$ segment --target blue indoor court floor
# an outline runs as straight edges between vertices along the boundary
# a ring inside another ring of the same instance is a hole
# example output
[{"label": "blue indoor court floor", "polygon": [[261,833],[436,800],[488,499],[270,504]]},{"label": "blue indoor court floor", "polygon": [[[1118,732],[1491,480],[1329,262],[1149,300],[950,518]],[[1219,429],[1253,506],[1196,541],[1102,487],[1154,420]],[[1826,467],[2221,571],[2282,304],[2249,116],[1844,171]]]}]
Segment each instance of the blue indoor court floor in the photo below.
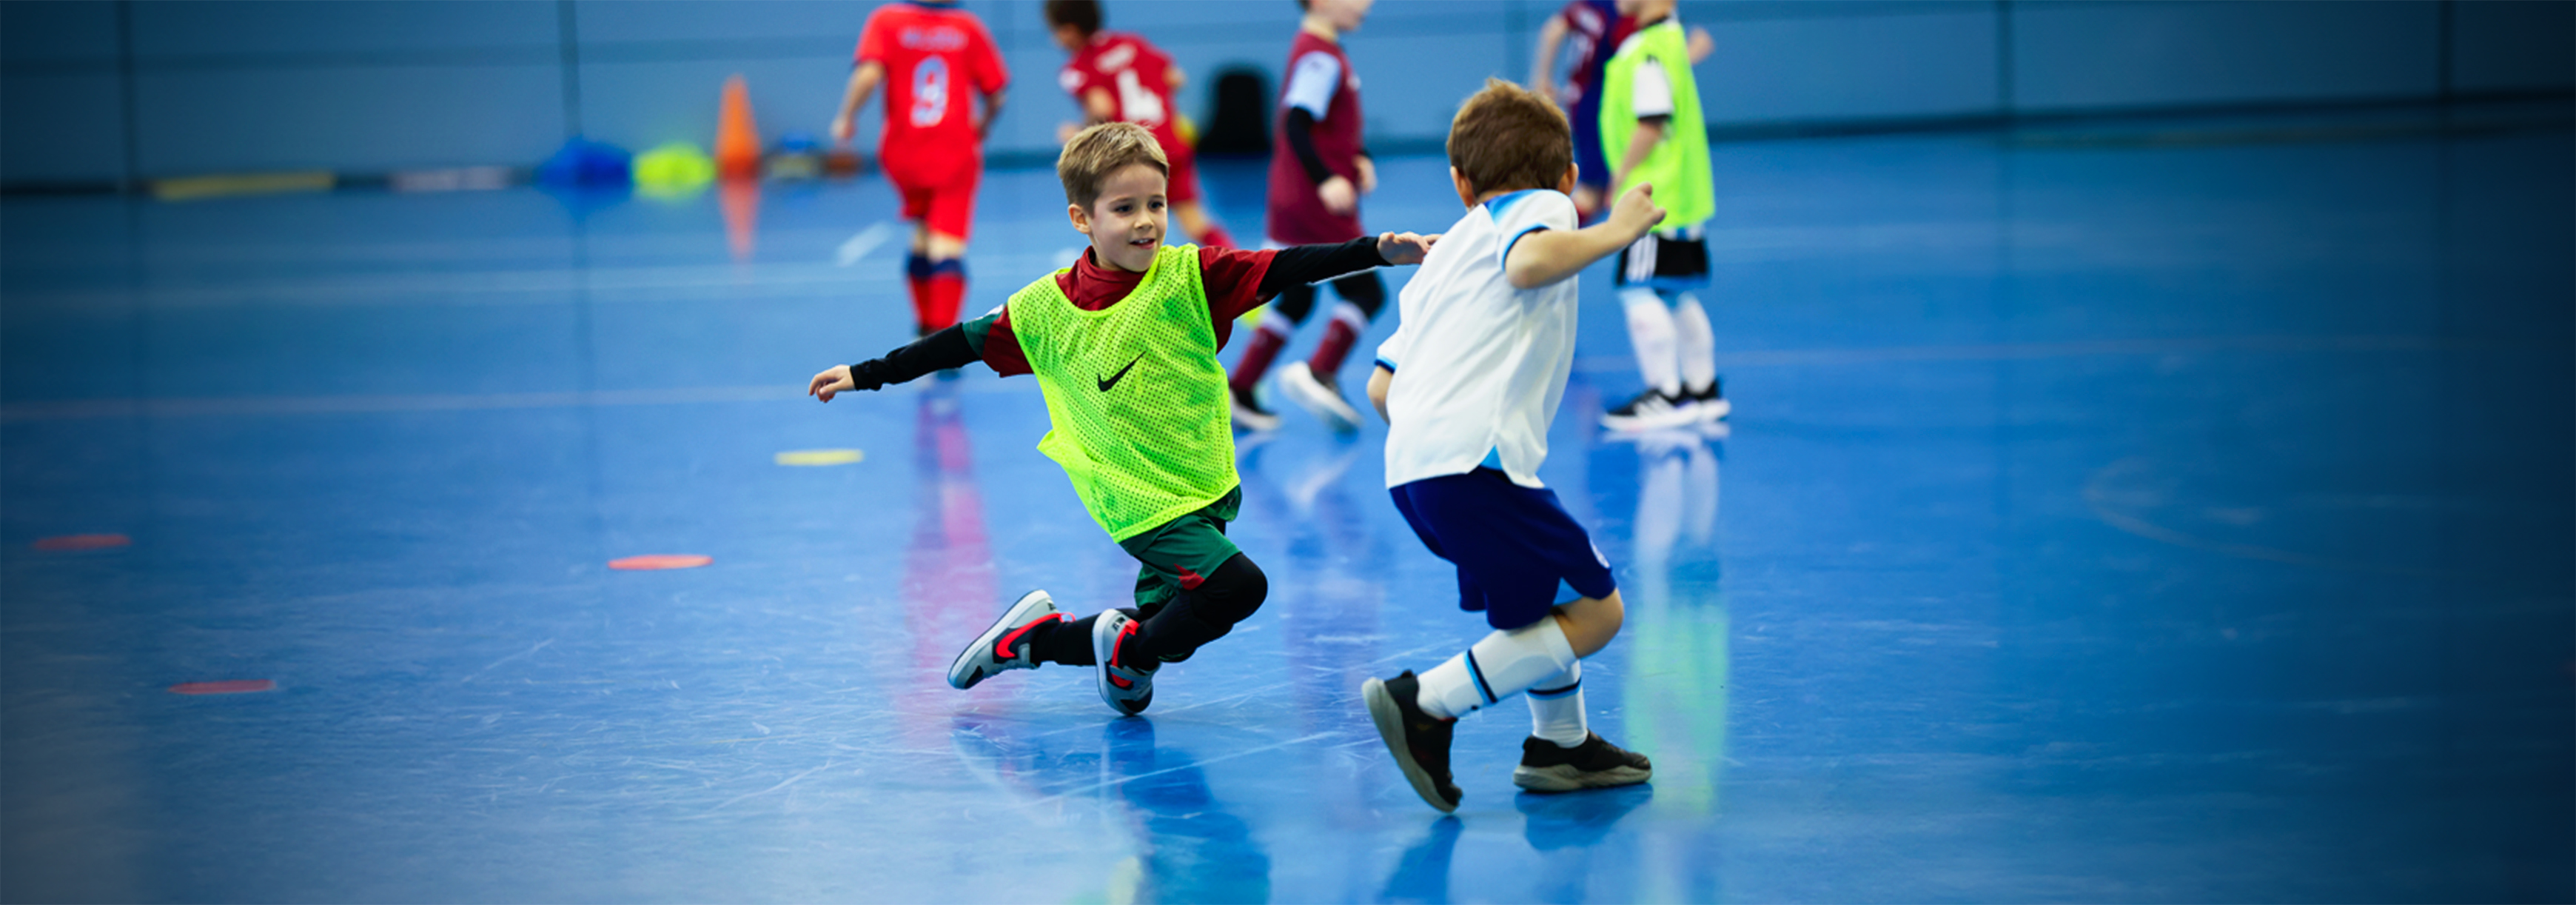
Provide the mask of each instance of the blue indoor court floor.
[{"label": "blue indoor court floor", "polygon": [[[1515,701],[1461,723],[1457,817],[1425,808],[1391,766],[1356,696],[1362,679],[1435,664],[1484,632],[1382,490],[1382,425],[1338,439],[1301,414],[1240,450],[1246,504],[1233,534],[1273,581],[1268,605],[1219,644],[1163,672],[1146,717],[1115,719],[1084,669],[1052,668],[949,690],[944,665],[1012,596],[1037,586],[1084,614],[1124,601],[1134,573],[1035,446],[1047,418],[1034,382],[976,373],[814,404],[806,378],[909,338],[892,193],[874,178],[725,199],[351,191],[186,203],[11,196],[0,208],[0,899],[33,902],[2569,901],[2576,886],[2576,147],[2562,104],[2466,123],[2221,120],[1718,145],[1711,310],[1733,417],[1724,431],[1610,439],[1595,414],[1638,387],[1605,264],[1585,274],[1581,350],[1543,474],[1618,569],[1628,627],[1586,670],[1596,730],[1655,759],[1651,786],[1545,798],[1508,784],[1528,718]],[[970,309],[984,310],[1076,248],[1050,171],[991,173],[972,250]],[[1364,217],[1373,228],[1439,230],[1460,214],[1436,155],[1390,159]],[[1259,162],[1210,166],[1216,209],[1240,237],[1259,235]],[[609,561],[649,553],[711,556],[704,568],[621,572]],[[790,467],[780,453],[838,448],[858,462]],[[197,682],[273,682],[265,692],[173,694]]]}]

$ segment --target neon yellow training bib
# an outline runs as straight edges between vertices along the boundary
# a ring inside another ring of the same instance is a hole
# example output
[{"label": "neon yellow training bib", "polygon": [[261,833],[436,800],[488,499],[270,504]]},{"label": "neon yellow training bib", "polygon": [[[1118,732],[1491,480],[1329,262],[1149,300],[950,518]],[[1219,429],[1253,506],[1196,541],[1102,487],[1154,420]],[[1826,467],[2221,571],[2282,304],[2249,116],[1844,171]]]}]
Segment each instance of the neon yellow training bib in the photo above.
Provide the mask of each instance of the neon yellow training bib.
[{"label": "neon yellow training bib", "polygon": [[1625,157],[1638,130],[1633,94],[1637,73],[1644,66],[1656,66],[1665,74],[1674,107],[1662,140],[1613,191],[1613,199],[1641,181],[1655,185],[1654,200],[1667,210],[1667,217],[1654,228],[1660,232],[1683,228],[1709,219],[1714,213],[1713,181],[1704,122],[1683,31],[1677,20],[1669,18],[1640,30],[1624,42],[1605,67],[1602,83],[1600,133],[1605,158],[1614,166]]},{"label": "neon yellow training bib", "polygon": [[1126,298],[1098,312],[1077,309],[1050,273],[1014,294],[1007,303],[1012,328],[1044,394],[1052,426],[1037,448],[1062,466],[1089,512],[1113,540],[1122,541],[1212,503],[1237,487],[1228,385],[1221,365],[1195,245],[1161,248],[1144,277]]}]

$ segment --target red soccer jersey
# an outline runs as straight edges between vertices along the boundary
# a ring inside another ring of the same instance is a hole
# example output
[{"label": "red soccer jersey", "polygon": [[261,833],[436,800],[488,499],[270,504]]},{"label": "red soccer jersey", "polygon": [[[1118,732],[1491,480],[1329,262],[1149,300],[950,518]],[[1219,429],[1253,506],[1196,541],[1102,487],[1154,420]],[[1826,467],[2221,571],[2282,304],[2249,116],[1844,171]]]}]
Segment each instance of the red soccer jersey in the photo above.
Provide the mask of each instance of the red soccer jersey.
[{"label": "red soccer jersey", "polygon": [[[1284,87],[1269,179],[1268,239],[1289,245],[1348,241],[1363,235],[1356,212],[1336,215],[1323,206],[1313,181],[1285,137],[1289,109],[1323,107],[1309,135],[1317,155],[1329,171],[1358,183],[1357,160],[1362,151],[1362,114],[1358,90],[1360,84],[1339,44],[1300,30],[1291,46],[1288,85]],[[1330,79],[1327,83],[1309,84],[1317,78]]]},{"label": "red soccer jersey", "polygon": [[1187,151],[1178,134],[1170,81],[1171,58],[1137,35],[1102,30],[1059,71],[1059,83],[1080,104],[1093,88],[1105,90],[1113,102],[1112,120],[1134,123],[1150,129],[1168,155]]},{"label": "red soccer jersey", "polygon": [[981,152],[973,114],[973,93],[995,94],[1006,85],[1009,75],[990,35],[975,15],[949,6],[897,1],[878,8],[867,20],[855,56],[855,63],[876,62],[884,68],[886,124],[880,147],[880,160],[891,178],[917,185],[946,185],[964,165],[980,166]]}]

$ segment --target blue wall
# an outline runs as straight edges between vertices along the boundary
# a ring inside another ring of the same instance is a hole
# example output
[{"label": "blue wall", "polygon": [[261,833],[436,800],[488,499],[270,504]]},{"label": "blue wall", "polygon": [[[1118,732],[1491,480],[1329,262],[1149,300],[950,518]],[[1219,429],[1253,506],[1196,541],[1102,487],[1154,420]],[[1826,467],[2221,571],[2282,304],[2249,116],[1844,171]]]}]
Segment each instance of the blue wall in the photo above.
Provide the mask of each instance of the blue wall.
[{"label": "blue wall", "polygon": [[[320,2],[0,2],[0,181],[93,181],[206,173],[320,168],[353,171],[538,161],[573,130],[635,149],[678,139],[711,144],[719,85],[732,72],[746,75],[763,132],[820,131],[838,97],[858,28],[875,3],[548,0]],[[1710,29],[1720,50],[1698,73],[1712,126],[1721,130],[2223,105],[2421,99],[2457,94],[2569,90],[2576,85],[2576,3],[2437,2],[1684,2],[1684,22]],[[1384,0],[1347,46],[1364,80],[1373,142],[1437,141],[1455,104],[1487,76],[1524,77],[1537,25],[1559,5],[1551,0]],[[1115,0],[1110,27],[1140,30],[1169,49],[1195,78],[1181,103],[1204,118],[1209,75],[1230,64],[1277,72],[1297,11],[1287,0]],[[1073,109],[1050,80],[1062,54],[1048,41],[1035,2],[970,1],[1004,47],[1017,89],[992,144],[997,153],[1043,153]]]}]

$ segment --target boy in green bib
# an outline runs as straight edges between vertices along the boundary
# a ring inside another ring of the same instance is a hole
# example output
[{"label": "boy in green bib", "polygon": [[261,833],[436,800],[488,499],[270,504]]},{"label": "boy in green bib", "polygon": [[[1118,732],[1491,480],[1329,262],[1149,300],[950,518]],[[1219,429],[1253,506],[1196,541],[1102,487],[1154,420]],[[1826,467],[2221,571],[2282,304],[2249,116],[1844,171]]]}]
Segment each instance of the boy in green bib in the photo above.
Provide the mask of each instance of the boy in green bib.
[{"label": "boy in green bib", "polygon": [[1681,427],[1724,418],[1731,410],[1715,371],[1712,327],[1696,293],[1710,286],[1710,264],[1704,229],[1716,206],[1706,128],[1691,68],[1697,55],[1674,12],[1675,0],[1618,0],[1619,11],[1636,25],[1606,63],[1600,88],[1599,131],[1603,154],[1610,166],[1611,198],[1641,184],[1651,185],[1668,214],[1653,230],[1621,252],[1614,278],[1645,387],[1640,394],[1603,414],[1603,426],[1626,433]]},{"label": "boy in green bib", "polygon": [[1090,248],[1073,266],[1037,279],[991,314],[938,332],[874,359],[814,375],[808,393],[826,402],[845,389],[872,390],[980,360],[1002,375],[1035,374],[1053,425],[1038,449],[1061,465],[1092,518],[1141,565],[1133,606],[1070,621],[1043,589],[1021,596],[951,663],[950,683],[963,690],[998,672],[1053,663],[1095,667],[1098,692],[1113,709],[1132,716],[1150,705],[1154,672],[1164,663],[1179,662],[1253,613],[1266,598],[1266,577],[1223,533],[1240,508],[1226,373],[1217,360],[1236,318],[1285,289],[1373,268],[1419,263],[1436,237],[1388,233],[1343,243],[1258,251],[1165,246],[1168,163],[1152,133],[1132,123],[1110,122],[1087,128],[1066,144],[1057,167],[1074,229],[1089,236]]}]

